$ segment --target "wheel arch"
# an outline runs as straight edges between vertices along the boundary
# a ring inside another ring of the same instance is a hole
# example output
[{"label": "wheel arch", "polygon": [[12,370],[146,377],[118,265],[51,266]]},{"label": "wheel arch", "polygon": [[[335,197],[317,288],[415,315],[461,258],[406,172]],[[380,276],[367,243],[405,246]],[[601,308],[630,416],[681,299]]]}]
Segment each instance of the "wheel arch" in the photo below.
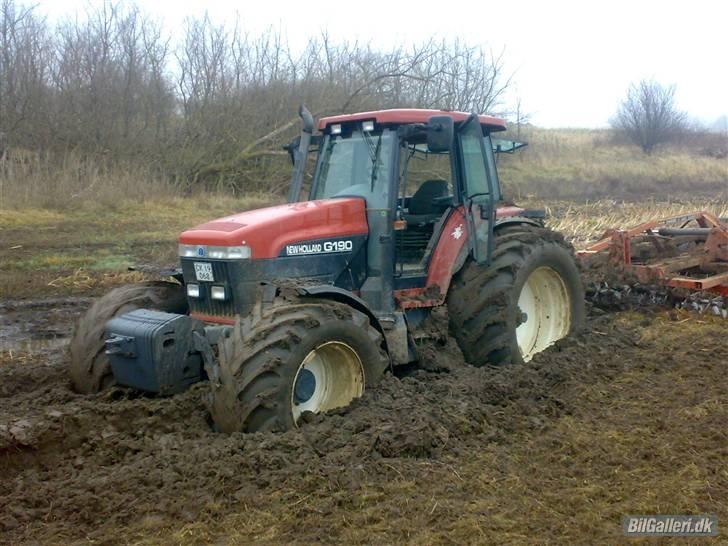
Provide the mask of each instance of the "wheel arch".
[{"label": "wheel arch", "polygon": [[346,304],[363,313],[370,319],[371,323],[383,336],[386,349],[389,353],[384,330],[377,317],[369,307],[365,301],[351,292],[341,288],[329,285],[313,285],[315,286],[299,287],[298,290],[299,294],[305,297],[313,297],[327,299]]},{"label": "wheel arch", "polygon": [[505,227],[509,227],[517,225],[529,225],[541,228],[545,227],[544,226],[543,222],[536,219],[522,216],[515,216],[496,220],[494,227],[494,232],[497,232],[501,229]]}]

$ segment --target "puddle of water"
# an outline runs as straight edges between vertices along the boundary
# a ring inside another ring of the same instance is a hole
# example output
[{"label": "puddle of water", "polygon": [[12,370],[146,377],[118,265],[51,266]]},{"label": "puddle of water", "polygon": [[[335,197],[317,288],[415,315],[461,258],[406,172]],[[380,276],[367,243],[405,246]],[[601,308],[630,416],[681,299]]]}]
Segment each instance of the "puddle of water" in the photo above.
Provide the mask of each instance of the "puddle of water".
[{"label": "puddle of water", "polygon": [[79,314],[87,307],[74,301],[60,302],[53,300],[34,302],[29,305],[22,302],[17,305],[7,304],[0,308],[0,351],[12,351],[35,352],[59,349],[67,344],[71,336],[73,325]]},{"label": "puddle of water", "polygon": [[14,340],[0,339],[0,352],[10,352],[14,351],[23,352],[38,352],[53,349],[59,349],[64,348],[69,342],[70,336],[41,339],[29,339],[29,338]]}]

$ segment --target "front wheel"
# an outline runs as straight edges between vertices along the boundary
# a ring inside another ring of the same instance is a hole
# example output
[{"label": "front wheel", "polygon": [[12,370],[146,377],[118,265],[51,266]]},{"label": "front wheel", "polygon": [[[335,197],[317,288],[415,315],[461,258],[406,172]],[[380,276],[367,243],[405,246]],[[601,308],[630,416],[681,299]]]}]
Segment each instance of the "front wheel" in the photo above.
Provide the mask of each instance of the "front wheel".
[{"label": "front wheel", "polygon": [[276,303],[241,320],[230,337],[220,343],[218,370],[211,378],[210,414],[217,430],[224,432],[280,431],[295,427],[307,412],[318,413],[345,406],[363,394],[365,388],[376,384],[389,363],[382,336],[372,325],[367,316],[345,304],[326,300],[301,299]]},{"label": "front wheel", "polygon": [[560,234],[547,229],[526,225],[501,228],[495,235],[492,263],[487,268],[469,261],[454,278],[447,300],[451,329],[467,361],[474,365],[519,363],[528,362],[535,355],[582,326],[585,318],[584,292],[572,250]]}]

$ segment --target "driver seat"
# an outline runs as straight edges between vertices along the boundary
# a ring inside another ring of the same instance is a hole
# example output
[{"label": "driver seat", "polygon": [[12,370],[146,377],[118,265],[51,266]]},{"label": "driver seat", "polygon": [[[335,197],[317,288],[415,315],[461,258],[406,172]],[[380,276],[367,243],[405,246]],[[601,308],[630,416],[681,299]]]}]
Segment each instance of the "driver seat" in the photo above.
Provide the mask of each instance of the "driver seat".
[{"label": "driver seat", "polygon": [[398,259],[401,263],[419,264],[425,255],[427,247],[432,236],[436,222],[441,218],[446,207],[441,204],[436,204],[434,200],[441,197],[448,197],[450,194],[446,180],[425,180],[408,201],[407,213],[402,215],[407,224],[406,230],[396,231]]},{"label": "driver seat", "polygon": [[435,204],[434,200],[441,197],[447,197],[449,194],[448,184],[445,180],[437,179],[433,179],[424,181],[408,201],[408,212],[403,216],[409,226],[420,226],[434,223],[443,215],[442,207]]}]

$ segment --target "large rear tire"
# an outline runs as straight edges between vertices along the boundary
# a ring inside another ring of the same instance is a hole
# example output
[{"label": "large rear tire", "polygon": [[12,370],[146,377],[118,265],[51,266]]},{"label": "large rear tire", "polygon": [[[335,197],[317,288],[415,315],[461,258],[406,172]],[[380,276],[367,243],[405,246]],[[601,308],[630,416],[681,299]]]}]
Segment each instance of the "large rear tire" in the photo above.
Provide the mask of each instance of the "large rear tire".
[{"label": "large rear tire", "polygon": [[348,405],[354,399],[362,395],[365,387],[371,387],[378,382],[389,363],[389,358],[383,347],[383,335],[372,326],[367,316],[345,304],[326,300],[302,299],[277,303],[262,310],[258,309],[240,321],[231,336],[220,343],[218,377],[211,377],[210,413],[217,430],[224,432],[280,431],[294,428],[307,412],[317,413]]},{"label": "large rear tire", "polygon": [[583,325],[585,313],[583,289],[571,246],[566,243],[561,235],[548,229],[527,225],[504,227],[495,234],[493,256],[490,266],[482,267],[469,260],[454,278],[447,299],[451,330],[459,345],[467,362],[473,365],[521,363],[529,361],[533,356]]},{"label": "large rear tire", "polygon": [[183,286],[177,283],[161,281],[153,281],[132,285],[127,285],[114,289],[96,301],[79,321],[74,332],[70,345],[70,373],[74,390],[79,393],[86,394],[98,393],[114,384],[114,379],[109,360],[105,352],[105,328],[108,321],[117,316],[142,308],[166,312],[183,314],[187,313],[188,306]]}]

